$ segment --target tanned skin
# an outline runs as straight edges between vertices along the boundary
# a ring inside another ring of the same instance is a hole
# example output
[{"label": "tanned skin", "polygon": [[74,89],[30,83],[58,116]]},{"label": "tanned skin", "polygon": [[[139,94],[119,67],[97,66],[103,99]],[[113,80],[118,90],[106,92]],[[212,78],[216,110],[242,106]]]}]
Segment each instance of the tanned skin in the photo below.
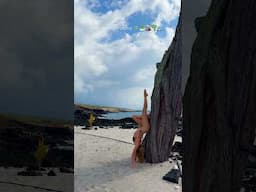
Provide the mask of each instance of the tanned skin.
[{"label": "tanned skin", "polygon": [[144,134],[145,134],[149,131],[150,127],[150,125],[147,112],[147,97],[148,95],[145,89],[144,92],[144,103],[142,113],[142,115],[135,115],[132,117],[134,121],[138,124],[138,128],[135,132],[133,138],[134,143],[134,147],[131,156],[131,166],[133,169],[136,165],[136,152],[138,149],[141,143],[142,138]]}]

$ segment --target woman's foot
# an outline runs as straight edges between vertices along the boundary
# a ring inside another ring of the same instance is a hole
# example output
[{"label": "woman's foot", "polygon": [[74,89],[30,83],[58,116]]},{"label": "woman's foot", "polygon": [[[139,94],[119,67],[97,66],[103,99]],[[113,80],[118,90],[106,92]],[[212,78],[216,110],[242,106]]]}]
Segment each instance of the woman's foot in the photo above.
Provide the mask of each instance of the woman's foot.
[{"label": "woman's foot", "polygon": [[148,95],[146,89],[144,89],[144,97],[147,97]]}]

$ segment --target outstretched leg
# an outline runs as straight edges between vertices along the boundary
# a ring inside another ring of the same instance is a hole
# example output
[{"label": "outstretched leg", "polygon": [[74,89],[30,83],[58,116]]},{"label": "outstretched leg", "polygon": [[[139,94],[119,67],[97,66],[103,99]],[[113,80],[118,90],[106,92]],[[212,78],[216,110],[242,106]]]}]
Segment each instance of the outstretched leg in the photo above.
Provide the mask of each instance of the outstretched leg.
[{"label": "outstretched leg", "polygon": [[148,95],[145,89],[144,91],[144,102],[142,114],[142,128],[144,132],[147,132],[149,130],[150,126],[148,118],[147,109],[147,97]]},{"label": "outstretched leg", "polygon": [[148,95],[145,89],[144,91],[144,103],[142,112],[142,116],[145,115],[147,115],[147,97]]},{"label": "outstretched leg", "polygon": [[135,146],[132,153],[131,158],[131,166],[134,167],[135,165],[136,157],[137,149],[138,151],[140,144],[141,146],[141,140],[143,136],[143,134],[147,132],[148,131],[150,127],[148,119],[147,110],[147,97],[148,95],[145,89],[144,92],[144,103],[143,107],[142,114],[143,115],[139,116],[134,115],[132,118],[139,124],[139,128],[135,131],[133,139]]}]

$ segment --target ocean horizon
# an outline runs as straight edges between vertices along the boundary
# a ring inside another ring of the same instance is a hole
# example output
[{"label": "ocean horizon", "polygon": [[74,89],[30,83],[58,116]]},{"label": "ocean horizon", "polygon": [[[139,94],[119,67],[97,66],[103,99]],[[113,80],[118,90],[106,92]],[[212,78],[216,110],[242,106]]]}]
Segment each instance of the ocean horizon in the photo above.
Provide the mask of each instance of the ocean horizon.
[{"label": "ocean horizon", "polygon": [[134,111],[132,112],[119,112],[107,113],[103,115],[102,115],[101,119],[114,119],[114,120],[126,118],[131,117],[134,115],[141,115],[142,111]]}]

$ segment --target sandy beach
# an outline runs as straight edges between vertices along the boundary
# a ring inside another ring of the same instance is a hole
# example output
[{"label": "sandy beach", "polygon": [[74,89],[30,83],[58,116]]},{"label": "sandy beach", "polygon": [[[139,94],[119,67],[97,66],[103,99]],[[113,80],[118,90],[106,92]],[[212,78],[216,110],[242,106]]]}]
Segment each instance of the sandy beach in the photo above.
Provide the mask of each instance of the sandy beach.
[{"label": "sandy beach", "polygon": [[3,192],[43,192],[47,191],[58,192],[72,192],[74,187],[72,186],[74,185],[73,178],[73,174],[64,173],[60,173],[57,167],[53,169],[57,176],[48,176],[44,172],[43,176],[19,176],[18,177],[17,172],[22,171],[25,169],[23,168],[17,168],[11,167],[7,169],[2,167],[0,169],[0,191]]},{"label": "sandy beach", "polygon": [[[172,192],[181,191],[181,180],[178,185],[161,179],[173,166],[169,161],[158,164],[138,164],[135,169],[130,168],[130,155],[133,148],[132,140],[132,136],[134,132],[134,129],[120,129],[117,127],[107,129],[87,130],[82,130],[81,127],[75,127],[75,192],[145,192],[143,191],[152,192]],[[180,137],[175,139],[180,140]]]}]

